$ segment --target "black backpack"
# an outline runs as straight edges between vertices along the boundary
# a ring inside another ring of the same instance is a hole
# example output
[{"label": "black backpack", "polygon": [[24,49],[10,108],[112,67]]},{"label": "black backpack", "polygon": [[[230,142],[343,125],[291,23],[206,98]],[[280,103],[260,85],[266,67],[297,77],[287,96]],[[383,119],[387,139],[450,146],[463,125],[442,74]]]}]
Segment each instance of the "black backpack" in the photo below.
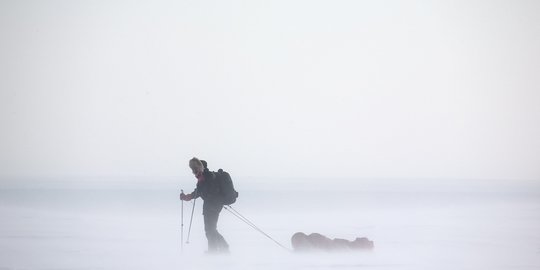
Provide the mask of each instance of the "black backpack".
[{"label": "black backpack", "polygon": [[222,203],[225,205],[229,205],[235,203],[238,196],[238,192],[234,189],[234,186],[231,178],[229,174],[221,169],[220,169],[215,173],[217,181],[219,182],[221,192],[222,200],[223,198]]}]

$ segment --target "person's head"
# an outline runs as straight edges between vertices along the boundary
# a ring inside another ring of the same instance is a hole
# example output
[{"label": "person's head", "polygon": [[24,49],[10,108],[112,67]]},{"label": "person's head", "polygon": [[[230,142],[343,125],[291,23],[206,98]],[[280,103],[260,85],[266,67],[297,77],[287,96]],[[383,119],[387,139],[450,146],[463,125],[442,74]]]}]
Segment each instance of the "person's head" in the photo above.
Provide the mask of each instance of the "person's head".
[{"label": "person's head", "polygon": [[189,162],[189,166],[194,174],[196,175],[203,172],[204,171],[204,167],[203,164],[198,158],[194,157]]},{"label": "person's head", "polygon": [[207,169],[208,168],[207,163],[205,160],[200,160],[203,165],[204,169]]}]

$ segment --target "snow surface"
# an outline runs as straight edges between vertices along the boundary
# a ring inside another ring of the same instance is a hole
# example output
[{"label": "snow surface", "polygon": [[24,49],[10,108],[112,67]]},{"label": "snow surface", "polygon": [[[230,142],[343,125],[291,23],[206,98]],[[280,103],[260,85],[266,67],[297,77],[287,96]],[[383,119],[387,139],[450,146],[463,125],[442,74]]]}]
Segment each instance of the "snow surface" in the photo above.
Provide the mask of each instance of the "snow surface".
[{"label": "snow surface", "polygon": [[[133,185],[125,183],[114,185],[29,187],[31,186],[3,186],[0,190],[0,270],[17,269],[365,269],[540,269],[540,190],[538,184],[517,185],[500,183],[431,185],[420,182],[404,182],[382,183],[374,181],[350,186],[342,184],[317,188],[291,184],[284,189],[268,184],[236,185],[241,195],[234,208],[287,248],[293,233],[300,231],[307,233],[318,232],[333,238],[367,237],[375,242],[375,250],[367,252],[298,254],[283,249],[224,210],[217,227],[231,245],[231,254],[224,256],[207,255],[201,210],[202,201],[197,201],[189,244],[181,244],[181,204],[178,198],[179,188],[169,184]],[[186,241],[192,203],[187,201],[184,205],[184,241]],[[191,186],[183,188],[191,192]]]}]

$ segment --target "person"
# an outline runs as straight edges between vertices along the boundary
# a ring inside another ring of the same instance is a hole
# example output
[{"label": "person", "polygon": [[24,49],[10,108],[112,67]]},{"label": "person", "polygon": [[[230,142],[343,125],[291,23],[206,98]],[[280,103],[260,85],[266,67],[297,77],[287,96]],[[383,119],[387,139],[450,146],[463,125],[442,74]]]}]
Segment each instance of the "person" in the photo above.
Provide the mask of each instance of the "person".
[{"label": "person", "polygon": [[188,194],[180,193],[180,200],[189,201],[201,197],[204,201],[203,206],[204,226],[206,235],[208,242],[208,253],[229,253],[229,246],[225,239],[217,230],[217,224],[219,217],[219,215],[223,207],[222,199],[220,193],[220,186],[216,179],[216,175],[208,169],[206,161],[194,157],[189,162],[189,166],[191,169],[197,180],[196,188],[192,193]]}]

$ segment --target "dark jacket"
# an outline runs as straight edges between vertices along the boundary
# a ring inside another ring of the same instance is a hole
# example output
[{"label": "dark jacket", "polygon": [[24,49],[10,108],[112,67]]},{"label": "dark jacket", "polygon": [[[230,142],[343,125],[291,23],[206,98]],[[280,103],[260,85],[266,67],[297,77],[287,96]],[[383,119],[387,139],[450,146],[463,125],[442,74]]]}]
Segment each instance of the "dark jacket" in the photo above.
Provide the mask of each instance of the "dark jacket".
[{"label": "dark jacket", "polygon": [[198,182],[195,190],[191,194],[193,199],[200,197],[204,200],[203,209],[203,215],[208,214],[211,212],[218,213],[222,210],[223,204],[222,202],[223,200],[221,193],[221,187],[219,182],[217,181],[215,173],[205,169],[203,173],[204,180]]}]

